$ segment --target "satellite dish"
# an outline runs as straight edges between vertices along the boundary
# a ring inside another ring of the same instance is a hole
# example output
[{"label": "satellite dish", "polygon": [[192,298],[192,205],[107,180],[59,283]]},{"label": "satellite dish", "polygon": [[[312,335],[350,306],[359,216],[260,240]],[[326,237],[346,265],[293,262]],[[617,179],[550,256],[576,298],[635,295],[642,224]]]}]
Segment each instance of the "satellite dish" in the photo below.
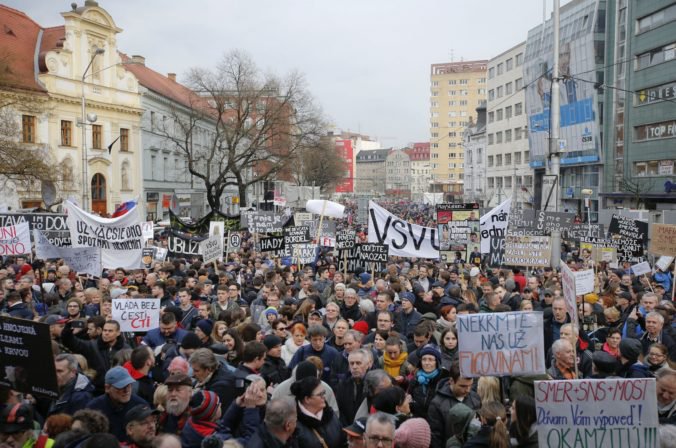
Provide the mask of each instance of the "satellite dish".
[{"label": "satellite dish", "polygon": [[56,188],[53,182],[48,180],[46,180],[41,182],[41,191],[42,199],[46,206],[47,209],[56,203]]}]

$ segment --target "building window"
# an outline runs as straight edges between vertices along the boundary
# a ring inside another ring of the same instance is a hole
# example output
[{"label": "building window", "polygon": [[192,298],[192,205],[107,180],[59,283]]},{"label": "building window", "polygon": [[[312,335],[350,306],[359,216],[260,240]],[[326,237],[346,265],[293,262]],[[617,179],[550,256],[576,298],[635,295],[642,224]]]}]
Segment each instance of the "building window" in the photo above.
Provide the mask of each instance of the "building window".
[{"label": "building window", "polygon": [[488,188],[494,188],[494,179],[493,177],[489,177],[488,176],[487,181]]},{"label": "building window", "polygon": [[672,43],[649,51],[636,56],[636,70],[639,70],[665,62],[676,58],[676,43]]},{"label": "building window", "polygon": [[490,89],[488,92],[488,101],[493,101],[495,98],[495,93],[494,89]]},{"label": "building window", "polygon": [[504,65],[503,63],[499,63],[497,66],[497,75],[500,75],[504,73]]},{"label": "building window", "polygon": [[433,138],[438,138],[438,132],[433,132],[432,135]]},{"label": "building window", "polygon": [[487,157],[487,166],[489,167],[493,167],[494,161],[494,156],[491,155]]},{"label": "building window", "polygon": [[434,108],[438,107],[438,102],[436,101],[432,101],[431,103],[431,107]]},{"label": "building window", "polygon": [[524,154],[524,163],[528,163],[530,162],[529,155],[529,151],[525,151]]},{"label": "building window", "polygon": [[508,153],[504,155],[505,159],[505,166],[507,166],[511,165],[511,155],[512,154]]},{"label": "building window", "polygon": [[513,59],[511,58],[509,59],[507,59],[505,63],[506,67],[506,71],[509,71],[513,69]]},{"label": "building window", "polygon": [[454,80],[449,80],[448,83],[448,85],[455,85],[457,84],[457,80],[456,80],[452,79]]},{"label": "building window", "polygon": [[438,95],[438,91],[432,91],[432,97],[437,97]]},{"label": "building window", "polygon": [[461,103],[458,105],[463,106],[467,106],[467,100],[462,100],[458,103]]},{"label": "building window", "polygon": [[527,187],[533,186],[532,185],[532,177],[531,175],[527,175],[525,176],[524,177],[524,181],[523,185]]},{"label": "building window", "polygon": [[478,78],[477,80],[477,84],[485,84],[486,82],[486,78],[485,78],[481,77],[483,78]]},{"label": "building window", "polygon": [[522,137],[522,132],[523,132],[521,127],[516,127],[518,128],[514,128],[514,140],[520,140]]},{"label": "building window", "polygon": [[502,166],[502,155],[498,154],[497,156],[496,154],[496,166],[498,167]]},{"label": "building window", "polygon": [[432,143],[432,148],[436,148],[440,147],[438,145],[438,143]]},{"label": "building window", "polygon": [[435,152],[436,153],[432,153],[432,155],[431,153],[432,159],[437,159],[439,158],[439,154]]},{"label": "building window", "polygon": [[497,177],[496,180],[496,186],[498,189],[502,188],[502,177]]},{"label": "building window", "polygon": [[501,121],[503,118],[503,109],[498,109],[496,115],[496,119],[497,121]]},{"label": "building window", "polygon": [[439,126],[438,122],[432,122],[432,127],[435,128],[439,127]]},{"label": "building window", "polygon": [[457,146],[457,143],[453,142],[449,142],[448,145],[449,148],[453,148]]},{"label": "building window", "polygon": [[521,78],[519,78],[515,80],[515,89],[517,92],[521,90],[523,87],[523,79]]},{"label": "building window", "polygon": [[488,71],[488,79],[491,79],[495,77],[495,69],[494,67],[490,67]]},{"label": "building window", "polygon": [[512,180],[511,176],[505,176],[504,178],[504,182],[505,188],[511,188],[512,186]]},{"label": "building window", "polygon": [[515,56],[516,64],[517,67],[522,65],[523,63],[523,53],[520,53]]},{"label": "building window", "polygon": [[503,140],[502,135],[503,135],[501,131],[500,132],[496,132],[496,143],[498,144],[503,142]]},{"label": "building window", "polygon": [[510,82],[505,84],[505,94],[508,95],[512,94],[512,90],[513,86],[512,82]]},{"label": "building window", "polygon": [[120,150],[123,151],[129,151],[129,129],[124,128],[120,128]]},{"label": "building window", "polygon": [[449,100],[451,101],[448,101],[448,106],[455,106],[457,105],[457,101],[453,100]]},{"label": "building window", "polygon": [[61,120],[61,146],[72,146],[72,122],[65,120]]},{"label": "building window", "polygon": [[515,165],[520,165],[521,163],[521,152],[515,152],[514,155],[514,159]]},{"label": "building window", "polygon": [[95,149],[102,149],[102,125],[92,125],[92,148]]},{"label": "building window", "polygon": [[468,79],[461,79],[459,82],[460,85],[467,85],[468,83]]},{"label": "building window", "polygon": [[505,109],[505,118],[508,119],[512,117],[512,106],[507,106]]},{"label": "building window", "polygon": [[36,143],[36,117],[29,115],[22,115],[22,143]]},{"label": "building window", "polygon": [[460,114],[461,117],[466,117],[467,115],[467,111],[461,111]]},{"label": "building window", "polygon": [[432,87],[438,87],[439,83],[438,81],[432,81]]},{"label": "building window", "polygon": [[505,142],[511,142],[512,140],[512,133],[511,129],[509,130],[505,130]]},{"label": "building window", "polygon": [[497,90],[497,98],[501,98],[503,95],[503,86],[498,86],[496,90]]},{"label": "building window", "polygon": [[478,89],[477,88],[477,93],[480,95],[485,95],[486,93],[486,89],[482,88]]},{"label": "building window", "polygon": [[676,20],[676,4],[672,4],[666,8],[662,9],[647,16],[637,20],[636,33],[637,34],[656,28],[666,23]]},{"label": "building window", "polygon": [[522,103],[516,103],[514,106],[514,116],[518,116],[522,114],[523,110],[522,110],[523,108]]},{"label": "building window", "polygon": [[457,132],[453,131],[449,132],[448,131],[448,136],[451,137],[455,137],[457,136]]},{"label": "building window", "polygon": [[492,145],[494,142],[494,134],[488,134],[488,145]]},{"label": "building window", "polygon": [[488,123],[493,123],[494,121],[494,112],[489,112],[488,115]]}]

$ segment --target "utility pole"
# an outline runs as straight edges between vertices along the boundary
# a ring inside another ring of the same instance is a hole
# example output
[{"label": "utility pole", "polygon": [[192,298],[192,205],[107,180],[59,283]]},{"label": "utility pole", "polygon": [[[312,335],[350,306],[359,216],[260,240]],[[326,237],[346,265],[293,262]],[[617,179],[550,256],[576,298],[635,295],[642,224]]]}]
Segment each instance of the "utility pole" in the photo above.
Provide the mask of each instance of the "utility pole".
[{"label": "utility pole", "polygon": [[[550,173],[554,175],[558,186],[561,184],[560,173],[560,148],[559,143],[560,109],[559,104],[560,100],[559,71],[559,33],[560,25],[559,8],[560,10],[559,0],[553,0],[553,11],[552,15],[553,27],[553,54],[552,81],[550,104],[550,136],[549,145]],[[561,261],[561,234],[559,230],[553,230],[551,233],[551,267],[558,268]],[[560,188],[556,188],[557,195],[554,199],[554,208],[557,213],[560,207]]]}]

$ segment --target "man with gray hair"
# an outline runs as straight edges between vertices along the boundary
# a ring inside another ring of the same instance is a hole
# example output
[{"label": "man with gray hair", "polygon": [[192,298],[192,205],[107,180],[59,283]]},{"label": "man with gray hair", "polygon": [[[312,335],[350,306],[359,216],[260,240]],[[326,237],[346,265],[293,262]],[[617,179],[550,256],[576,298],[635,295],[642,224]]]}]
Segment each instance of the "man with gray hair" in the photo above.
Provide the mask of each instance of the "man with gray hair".
[{"label": "man with gray hair", "polygon": [[340,381],[349,376],[349,366],[348,355],[361,347],[361,342],[364,336],[361,332],[354,330],[348,330],[343,338],[343,351],[338,354],[340,355],[335,357],[330,367],[330,377],[329,384],[334,388]]},{"label": "man with gray hair", "polygon": [[664,330],[664,316],[656,311],[650,311],[645,317],[645,331],[642,335],[638,336],[636,329],[637,321],[631,318],[627,319],[627,336],[639,339],[641,343],[643,355],[646,356],[649,352],[651,344],[660,343],[665,345],[668,349],[669,359],[676,362],[676,342],[670,334]]},{"label": "man with gray hair", "polygon": [[364,377],[373,365],[373,360],[369,351],[361,348],[351,352],[348,357],[350,375],[342,379],[337,385],[335,389],[336,394],[340,411],[341,423],[345,426],[351,425],[354,420],[359,405],[364,401]]},{"label": "man with gray hair", "polygon": [[554,342],[552,346],[553,359],[551,367],[547,370],[547,374],[553,379],[555,380],[576,379],[575,368],[575,359],[573,347],[569,340],[561,338]]},{"label": "man with gray hair", "polygon": [[383,369],[375,369],[367,372],[364,378],[364,398],[359,407],[355,416],[355,420],[362,417],[368,417],[373,398],[380,392],[388,387],[392,386],[392,379]]},{"label": "man with gray hair", "polygon": [[50,406],[47,416],[60,413],[72,415],[79,410],[84,409],[89,401],[93,398],[94,387],[90,380],[84,375],[78,372],[79,366],[78,362],[74,355],[70,354],[61,354],[56,356],[55,361],[55,368],[60,395]]},{"label": "man with gray hair", "polygon": [[296,428],[297,420],[296,406],[291,400],[285,399],[272,399],[266,406],[264,423],[259,426],[247,443],[247,448],[280,448],[285,447],[293,435]]},{"label": "man with gray hair", "polygon": [[373,447],[394,448],[396,425],[394,416],[381,412],[376,412],[368,417],[364,434],[365,447]]}]

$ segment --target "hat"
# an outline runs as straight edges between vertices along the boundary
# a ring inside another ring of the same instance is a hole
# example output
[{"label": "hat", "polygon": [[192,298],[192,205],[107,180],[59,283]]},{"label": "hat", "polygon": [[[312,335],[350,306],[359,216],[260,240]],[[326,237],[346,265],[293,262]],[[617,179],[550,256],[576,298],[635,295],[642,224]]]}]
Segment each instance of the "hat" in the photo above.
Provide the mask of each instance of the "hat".
[{"label": "hat", "polygon": [[202,342],[196,334],[192,332],[188,332],[182,340],[180,344],[182,348],[187,349],[198,349],[202,347]]},{"label": "hat", "polygon": [[523,290],[523,293],[527,293],[528,291],[528,293],[532,292],[531,288],[527,287],[526,286]]},{"label": "hat", "polygon": [[416,299],[415,295],[410,292],[403,292],[399,294],[399,298],[402,300],[406,300],[410,302],[413,305],[415,305]]},{"label": "hat", "polygon": [[210,421],[220,405],[220,397],[215,393],[207,390],[203,390],[195,393],[189,401],[190,411],[193,420],[204,421]]},{"label": "hat", "polygon": [[200,329],[205,335],[210,335],[213,329],[213,324],[210,320],[206,319],[201,319],[203,320],[199,320],[196,324],[196,327]]},{"label": "hat", "polygon": [[[167,368],[167,372],[180,373],[187,377],[190,367],[187,360],[180,356],[175,356],[172,360]],[[190,385],[192,383],[189,381]],[[187,379],[190,380],[190,378]]]},{"label": "hat", "polygon": [[117,389],[121,389],[135,382],[135,381],[124,367],[116,366],[107,371],[105,375],[105,384],[110,385]]},{"label": "hat", "polygon": [[61,324],[65,324],[67,321],[67,319],[65,319],[61,316],[52,314],[53,315],[48,315],[43,322],[49,325]]},{"label": "hat", "polygon": [[423,356],[427,355],[431,355],[435,357],[437,364],[437,368],[441,368],[441,354],[439,350],[435,345],[427,344],[420,350],[419,355],[419,365],[422,360]]},{"label": "hat", "polygon": [[475,277],[479,275],[480,271],[478,267],[472,267],[470,270],[470,275],[471,277]]},{"label": "hat", "polygon": [[609,375],[615,373],[619,365],[617,358],[604,351],[595,351],[592,356],[592,360],[597,369],[600,373],[609,374]]},{"label": "hat", "polygon": [[308,361],[301,361],[297,366],[295,371],[295,375],[296,381],[306,377],[317,377],[318,371],[316,366],[312,363]]},{"label": "hat", "polygon": [[317,316],[321,319],[323,318],[322,313],[319,311],[317,310],[310,312],[309,316]]},{"label": "hat", "polygon": [[335,284],[334,289],[340,289],[338,288],[346,289],[346,285],[344,283],[340,283],[340,282]]},{"label": "hat", "polygon": [[278,310],[273,307],[269,307],[264,310],[264,313],[267,319],[268,315],[273,314],[276,316],[278,316]]},{"label": "hat", "polygon": [[113,288],[112,290],[111,288],[110,295],[111,299],[115,299],[127,293],[128,289],[124,288]]},{"label": "hat", "polygon": [[3,410],[0,419],[0,433],[7,434],[11,434],[28,430],[33,429],[33,408],[28,404],[22,403],[18,403],[13,405],[6,405]]},{"label": "hat", "polygon": [[350,425],[342,429],[349,435],[355,437],[361,437],[365,432],[367,417],[362,417],[357,419]]},{"label": "hat", "polygon": [[549,289],[545,289],[543,292],[543,296],[547,296],[548,295],[553,297],[553,292]]},{"label": "hat", "polygon": [[360,332],[365,335],[368,335],[369,328],[367,322],[363,321],[354,322],[353,329]]},{"label": "hat", "polygon": [[395,436],[395,445],[410,448],[427,448],[430,446],[431,438],[431,430],[427,421],[422,418],[412,418],[403,422],[396,431]]},{"label": "hat", "polygon": [[[192,380],[187,374],[179,372],[173,371],[165,381],[165,385],[185,385],[192,386]],[[171,363],[168,369],[171,370]]]},{"label": "hat", "polygon": [[630,338],[626,338],[621,340],[619,348],[620,352],[623,357],[627,359],[631,362],[635,362],[639,357],[642,352],[642,345],[640,341],[636,339]]},{"label": "hat", "polygon": [[431,320],[436,321],[438,317],[434,312],[427,312],[422,315],[422,319]]},{"label": "hat", "polygon": [[269,334],[264,337],[263,342],[263,343],[269,351],[270,350],[278,346],[282,346],[282,340],[278,336],[273,334]]},{"label": "hat", "polygon": [[152,415],[156,415],[160,414],[160,411],[151,408],[145,404],[138,404],[130,409],[125,415],[125,426],[133,422],[137,422],[145,420],[146,418]]},{"label": "hat", "polygon": [[365,272],[364,272],[359,275],[360,281],[362,284],[366,284],[367,283],[371,280],[371,276],[369,273]]},{"label": "hat", "polygon": [[593,293],[589,293],[585,295],[584,296],[584,300],[585,302],[593,305],[594,304],[598,302],[599,298],[597,294]]}]

